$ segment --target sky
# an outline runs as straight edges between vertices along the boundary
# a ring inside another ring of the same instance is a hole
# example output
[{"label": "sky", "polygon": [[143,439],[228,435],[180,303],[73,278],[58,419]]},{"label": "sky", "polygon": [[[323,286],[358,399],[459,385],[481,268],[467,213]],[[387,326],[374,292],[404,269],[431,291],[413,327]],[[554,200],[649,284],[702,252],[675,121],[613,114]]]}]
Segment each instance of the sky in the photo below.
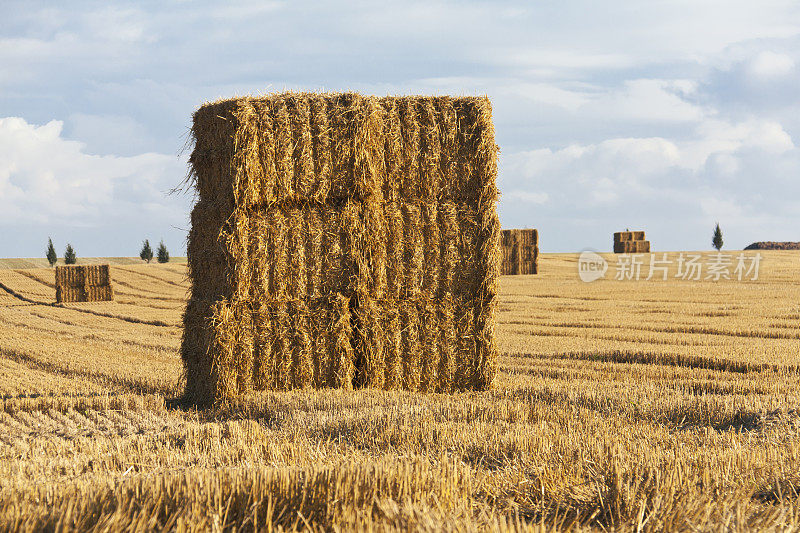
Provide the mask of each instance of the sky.
[{"label": "sky", "polygon": [[45,2],[4,0],[0,6],[0,227],[0,256],[41,257],[51,236],[60,255],[69,241],[81,256],[136,256],[143,240],[164,241],[172,255],[184,255],[193,195],[171,192],[186,179],[192,112],[207,100],[288,90],[356,91],[376,95],[426,94],[487,95],[492,101],[499,154],[500,219],[503,227],[538,227],[542,252],[610,250],[613,231],[644,229],[655,250],[709,250],[715,222],[721,223],[727,249],[739,249],[756,240],[800,240],[800,2],[794,1],[690,1],[390,2],[166,2]]}]

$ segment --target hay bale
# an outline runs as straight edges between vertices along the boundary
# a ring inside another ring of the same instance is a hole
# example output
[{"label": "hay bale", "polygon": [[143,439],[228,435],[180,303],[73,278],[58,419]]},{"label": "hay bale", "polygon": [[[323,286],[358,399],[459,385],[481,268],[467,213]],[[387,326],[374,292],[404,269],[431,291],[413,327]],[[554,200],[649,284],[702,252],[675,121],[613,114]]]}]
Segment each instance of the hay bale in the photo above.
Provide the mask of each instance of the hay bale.
[{"label": "hay bale", "polygon": [[613,235],[614,243],[618,243],[627,242],[634,240],[633,237],[633,232],[626,231],[624,232],[615,232]]},{"label": "hay bale", "polygon": [[485,389],[491,385],[495,372],[494,313],[500,254],[496,199],[496,154],[490,104],[486,98],[373,97],[350,94],[283,93],[264,97],[226,100],[202,106],[194,115],[191,169],[199,199],[193,210],[188,246],[191,299],[186,311],[182,354],[187,377],[186,398],[200,405],[249,390],[363,386],[430,391]]},{"label": "hay bale", "polygon": [[645,231],[626,231],[624,232],[617,232],[613,234],[614,236],[613,247],[614,253],[650,253],[650,242],[645,240]]},{"label": "hay bale", "polygon": [[113,288],[110,281],[110,274],[109,265],[71,265],[69,266],[57,266],[55,274],[56,286],[56,300],[59,303],[78,302],[113,301]]},{"label": "hay bale", "polygon": [[650,241],[627,241],[623,242],[614,243],[614,253],[621,253],[625,254],[636,253],[650,253]]},{"label": "hay bale", "polygon": [[508,229],[501,231],[501,249],[502,259],[501,274],[506,275],[526,275],[538,273],[538,229]]}]

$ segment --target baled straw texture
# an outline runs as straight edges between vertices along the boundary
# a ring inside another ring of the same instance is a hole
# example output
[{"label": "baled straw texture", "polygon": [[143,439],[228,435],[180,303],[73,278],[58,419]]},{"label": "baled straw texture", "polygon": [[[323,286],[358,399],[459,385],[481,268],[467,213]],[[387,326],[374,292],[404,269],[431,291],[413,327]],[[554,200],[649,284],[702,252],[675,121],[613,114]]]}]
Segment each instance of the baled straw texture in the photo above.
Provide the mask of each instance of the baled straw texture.
[{"label": "baled straw texture", "polygon": [[614,253],[620,253],[624,254],[635,253],[650,253],[650,241],[628,241],[626,242],[622,242],[614,243]]},{"label": "baled straw texture", "polygon": [[614,242],[613,247],[614,253],[650,253],[650,242],[645,240],[645,231],[626,231],[624,232],[618,232],[614,233]]},{"label": "baled straw texture", "polygon": [[500,254],[496,180],[496,148],[488,98],[414,97],[371,97],[354,94],[282,94],[226,100],[202,106],[194,115],[195,148],[189,161],[199,199],[193,211],[187,254],[193,293],[186,311],[182,353],[186,374],[186,399],[203,405],[247,390],[363,386],[427,391],[480,390],[490,387],[495,373],[494,314]]},{"label": "baled straw texture", "polygon": [[59,303],[80,302],[113,301],[113,289],[111,285],[109,265],[84,265],[76,266],[71,265],[67,266],[57,266],[55,271],[56,291],[56,300]]},{"label": "baled straw texture", "polygon": [[502,257],[501,274],[506,275],[526,275],[538,273],[538,229],[507,229],[501,231],[501,249]]}]

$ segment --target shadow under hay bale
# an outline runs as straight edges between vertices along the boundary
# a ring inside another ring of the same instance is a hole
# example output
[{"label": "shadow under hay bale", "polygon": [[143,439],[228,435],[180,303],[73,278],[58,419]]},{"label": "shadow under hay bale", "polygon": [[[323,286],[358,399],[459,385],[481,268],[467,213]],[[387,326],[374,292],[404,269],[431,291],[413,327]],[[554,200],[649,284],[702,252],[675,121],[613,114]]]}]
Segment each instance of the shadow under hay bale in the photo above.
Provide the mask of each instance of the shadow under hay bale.
[{"label": "shadow under hay bale", "polygon": [[354,94],[282,94],[226,100],[202,106],[194,115],[191,169],[199,199],[193,211],[188,246],[191,299],[185,314],[182,353],[186,375],[186,400],[202,405],[250,390],[362,386],[427,391],[480,390],[490,387],[496,371],[494,314],[500,254],[496,180],[496,149],[490,104],[487,98],[413,97],[373,97]]}]

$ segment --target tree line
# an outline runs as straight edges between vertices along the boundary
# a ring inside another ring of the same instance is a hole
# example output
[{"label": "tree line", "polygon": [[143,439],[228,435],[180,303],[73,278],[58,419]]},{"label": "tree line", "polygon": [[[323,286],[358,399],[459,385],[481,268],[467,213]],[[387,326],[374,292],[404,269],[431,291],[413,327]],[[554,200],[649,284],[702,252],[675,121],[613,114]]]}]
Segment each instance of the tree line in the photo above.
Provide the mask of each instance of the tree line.
[{"label": "tree line", "polygon": [[[51,267],[55,265],[59,259],[51,238],[48,238],[48,244],[45,256]],[[68,243],[63,256],[65,265],[77,264],[77,254],[72,245]],[[153,259],[154,255],[153,251],[150,245],[149,240],[145,240],[139,255],[140,258],[148,263]],[[159,263],[165,263],[169,262],[170,258],[168,250],[162,240],[159,245],[156,252],[156,256]]]}]

